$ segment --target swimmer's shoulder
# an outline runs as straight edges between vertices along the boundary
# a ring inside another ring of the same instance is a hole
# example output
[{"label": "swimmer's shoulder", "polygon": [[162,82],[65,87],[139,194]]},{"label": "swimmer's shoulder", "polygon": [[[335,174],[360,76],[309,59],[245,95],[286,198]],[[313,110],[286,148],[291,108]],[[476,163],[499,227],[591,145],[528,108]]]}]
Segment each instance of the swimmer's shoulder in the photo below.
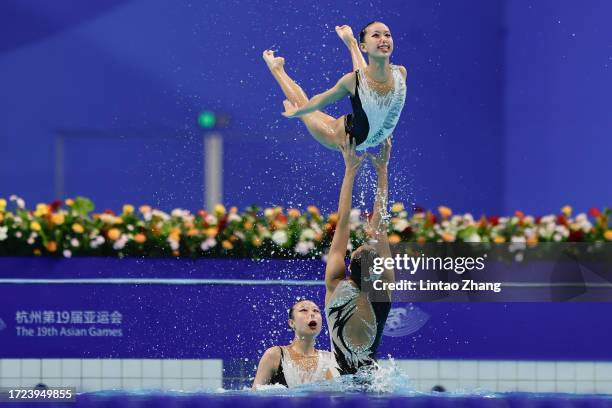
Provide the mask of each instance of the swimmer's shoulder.
[{"label": "swimmer's shoulder", "polygon": [[404,81],[407,79],[407,71],[405,67],[401,65],[396,65],[400,71],[403,77]]},{"label": "swimmer's shoulder", "polygon": [[281,358],[281,346],[272,346],[265,351],[261,359],[264,362],[268,363],[273,366],[276,367],[280,364]]},{"label": "swimmer's shoulder", "polygon": [[349,92],[351,96],[353,96],[355,92],[356,82],[356,72],[354,71],[346,74],[342,77],[340,79],[338,82],[345,90]]}]

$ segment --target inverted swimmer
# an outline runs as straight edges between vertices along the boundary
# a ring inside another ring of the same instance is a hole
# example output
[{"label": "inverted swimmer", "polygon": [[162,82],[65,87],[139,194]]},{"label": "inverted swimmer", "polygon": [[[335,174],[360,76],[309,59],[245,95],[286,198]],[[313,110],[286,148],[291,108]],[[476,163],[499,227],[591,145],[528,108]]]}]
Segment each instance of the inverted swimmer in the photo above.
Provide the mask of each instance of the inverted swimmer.
[{"label": "inverted swimmer", "polygon": [[338,207],[338,218],[327,261],[325,273],[325,284],[326,288],[325,303],[326,317],[331,340],[332,349],[336,362],[336,373],[341,375],[354,374],[362,367],[375,367],[376,355],[391,306],[391,295],[389,291],[379,292],[375,298],[372,289],[373,281],[380,279],[383,283],[395,281],[394,269],[385,269],[380,276],[369,274],[375,257],[391,257],[386,225],[387,221],[386,213],[388,185],[387,166],[390,155],[391,142],[388,138],[377,155],[368,155],[377,171],[377,191],[370,226],[371,244],[362,245],[352,252],[350,262],[350,274],[347,278],[345,260],[350,238],[350,213],[352,206],[352,194],[354,179],[365,155],[357,156],[355,143],[347,135],[345,143],[339,146],[344,157],[346,169],[342,184]]},{"label": "inverted swimmer", "polygon": [[335,375],[333,353],[315,349],[315,341],[321,330],[322,326],[321,311],[315,303],[309,300],[302,300],[295,303],[289,310],[289,317],[288,324],[295,333],[293,341],[288,346],[274,346],[267,349],[261,358],[253,385],[253,389],[257,389],[258,385],[276,384],[292,387],[302,384],[330,379]]},{"label": "inverted swimmer", "polygon": [[[272,74],[279,84],[287,99],[283,102],[285,109],[283,115],[289,118],[300,117],[313,137],[322,144],[331,149],[337,149],[344,141],[347,134],[356,140],[357,150],[363,150],[376,146],[390,137],[397,123],[405,101],[406,91],[406,69],[402,66],[390,64],[389,58],[393,50],[393,41],[389,28],[384,24],[376,21],[364,26],[359,35],[359,43],[355,40],[351,28],[347,25],[336,27],[336,31],[350,51],[354,71],[345,75],[330,89],[309,99],[299,85],[292,80],[284,69],[284,58],[275,56],[272,50],[264,51],[263,56]],[[349,94],[354,113],[335,118],[320,110],[340,99]],[[362,51],[368,55],[368,63],[363,59]]]}]

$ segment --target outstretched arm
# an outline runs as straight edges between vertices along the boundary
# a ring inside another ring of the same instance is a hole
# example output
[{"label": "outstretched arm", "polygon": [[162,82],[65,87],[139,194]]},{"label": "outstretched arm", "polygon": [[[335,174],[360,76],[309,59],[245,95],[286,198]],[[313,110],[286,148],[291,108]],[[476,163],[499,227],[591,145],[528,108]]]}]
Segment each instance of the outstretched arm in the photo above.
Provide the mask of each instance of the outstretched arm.
[{"label": "outstretched arm", "polygon": [[351,27],[347,25],[343,25],[341,26],[336,26],[335,29],[338,35],[342,40],[347,47],[350,53],[353,67],[353,71],[360,69],[364,69],[368,66],[359,47],[358,43],[353,34]]},{"label": "outstretched arm", "polygon": [[[370,235],[376,241],[375,245],[377,253],[381,257],[392,257],[388,239],[388,230],[387,226],[388,220],[387,212],[388,200],[388,172],[387,167],[390,156],[391,146],[391,141],[389,137],[384,143],[380,151],[377,155],[370,155],[370,160],[376,169],[377,175],[377,189],[370,228]],[[387,282],[395,282],[394,268],[384,270],[381,278]]]},{"label": "outstretched arm", "polygon": [[328,256],[325,274],[326,292],[326,303],[337,285],[345,276],[345,261],[346,253],[350,237],[350,226],[349,222],[352,205],[352,196],[354,180],[358,170],[366,155],[358,156],[356,153],[356,142],[352,139],[352,142],[347,134],[344,143],[339,146],[342,152],[345,164],[345,171],[340,194],[338,209],[338,220]]},{"label": "outstretched arm", "polygon": [[355,73],[350,73],[345,75],[338,81],[334,87],[320,94],[315,95],[305,104],[298,108],[295,104],[291,104],[292,108],[283,113],[283,116],[290,118],[296,118],[315,111],[320,110],[332,103],[337,101],[350,93],[351,86],[350,85],[355,82]]}]

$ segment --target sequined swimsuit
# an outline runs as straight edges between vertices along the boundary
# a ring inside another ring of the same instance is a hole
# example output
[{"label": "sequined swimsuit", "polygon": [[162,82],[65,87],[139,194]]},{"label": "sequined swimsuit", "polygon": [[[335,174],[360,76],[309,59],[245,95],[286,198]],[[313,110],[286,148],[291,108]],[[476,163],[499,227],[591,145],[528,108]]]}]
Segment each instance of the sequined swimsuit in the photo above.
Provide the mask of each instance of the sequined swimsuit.
[{"label": "sequined swimsuit", "polygon": [[375,147],[391,135],[398,121],[405,102],[406,90],[405,81],[398,66],[391,65],[394,84],[394,89],[382,96],[369,86],[365,74],[362,70],[356,70],[356,82],[355,95],[350,97],[353,113],[345,116],[344,120],[345,132],[355,139],[357,144],[357,150],[361,151],[371,147]]},{"label": "sequined swimsuit", "polygon": [[327,370],[332,370],[332,375],[337,375],[334,370],[335,364],[333,353],[326,351],[318,350],[317,366],[312,370],[308,371],[302,369],[291,359],[289,351],[284,346],[277,346],[280,348],[281,358],[279,366],[270,381],[270,384],[280,384],[289,388],[308,383],[322,381],[326,379]]},{"label": "sequined swimsuit", "polygon": [[356,345],[352,343],[349,337],[345,335],[344,329],[347,322],[355,313],[357,306],[356,302],[360,292],[358,288],[354,286],[347,280],[343,280],[338,284],[326,309],[326,318],[330,335],[333,352],[337,363],[336,369],[339,375],[354,374],[362,366],[372,365],[376,361],[375,355],[380,343],[385,323],[391,307],[390,302],[366,302],[368,306],[372,308],[372,313],[375,317],[375,322],[369,323],[359,316],[363,324],[369,341],[361,345]]}]

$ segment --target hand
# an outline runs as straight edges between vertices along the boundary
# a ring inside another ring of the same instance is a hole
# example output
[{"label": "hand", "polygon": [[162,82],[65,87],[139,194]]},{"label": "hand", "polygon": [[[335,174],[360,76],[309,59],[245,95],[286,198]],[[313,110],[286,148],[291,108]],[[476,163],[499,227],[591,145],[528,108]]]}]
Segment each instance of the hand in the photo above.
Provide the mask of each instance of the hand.
[{"label": "hand", "polygon": [[350,41],[354,40],[354,36],[351,27],[347,25],[344,25],[340,26],[336,26],[335,29],[338,35],[343,41],[345,44],[349,44]]},{"label": "hand", "polygon": [[379,174],[382,171],[386,170],[390,158],[391,146],[391,138],[389,137],[383,142],[378,154],[374,155],[372,154],[368,154],[370,160],[372,164],[376,169]]},{"label": "hand", "polygon": [[299,117],[295,114],[298,109],[298,106],[288,100],[284,100],[283,103],[285,110],[286,111],[281,114],[284,116],[288,118],[294,118]]},{"label": "hand", "polygon": [[346,134],[344,143],[340,144],[339,147],[342,153],[344,159],[346,170],[347,171],[352,173],[356,173],[366,156],[365,154],[359,156],[356,152],[356,142],[353,138],[351,141],[350,135]]}]

